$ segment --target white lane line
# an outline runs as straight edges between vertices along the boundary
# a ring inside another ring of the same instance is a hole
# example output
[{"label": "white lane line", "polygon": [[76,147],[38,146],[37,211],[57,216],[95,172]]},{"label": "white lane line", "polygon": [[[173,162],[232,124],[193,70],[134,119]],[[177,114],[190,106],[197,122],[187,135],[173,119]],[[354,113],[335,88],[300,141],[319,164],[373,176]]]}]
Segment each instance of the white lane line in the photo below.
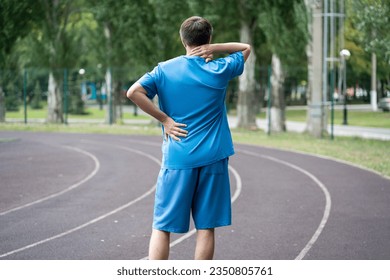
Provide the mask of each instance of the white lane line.
[{"label": "white lane line", "polygon": [[138,140],[128,139],[130,140],[126,140],[126,141],[139,144],[153,146],[157,147],[161,147],[161,143],[159,142],[145,141]]},{"label": "white lane line", "polygon": [[47,196],[29,203],[16,207],[0,213],[0,216],[2,216],[18,210],[24,209],[25,208],[45,201],[59,196],[68,192],[78,187],[89,180],[96,175],[100,167],[100,163],[98,159],[92,154],[84,150],[77,148],[68,146],[64,146],[65,148],[70,149],[83,154],[89,157],[94,161],[95,165],[95,166],[91,173],[83,179],[76,183],[61,191]]},{"label": "white lane line", "polygon": [[[86,139],[82,139],[82,142],[108,146],[110,147],[114,147],[135,153],[139,154],[150,159],[155,162],[161,166],[161,161],[155,157],[149,154],[136,149],[133,149],[125,146],[119,145],[114,145]],[[133,140],[130,139],[126,141],[129,142],[140,144],[155,146],[161,147],[161,144],[157,144],[152,142],[145,141],[141,141]]]},{"label": "white lane line", "polygon": [[[240,194],[242,189],[242,181],[240,176],[236,169],[235,169],[230,165],[228,165],[230,171],[231,171],[235,178],[236,182],[236,189],[234,194],[231,199],[232,204],[233,203],[236,201]],[[193,229],[181,237],[170,243],[170,248],[171,248],[177,245],[185,240],[189,238],[196,233],[196,229]],[[148,258],[148,256],[145,257],[140,260],[147,260]]]},{"label": "white lane line", "polygon": [[133,200],[122,206],[117,208],[112,211],[100,216],[81,225],[69,230],[51,237],[31,244],[15,250],[8,252],[4,254],[0,255],[0,259],[16,253],[23,251],[27,249],[32,248],[45,243],[56,239],[67,235],[77,231],[93,224],[97,222],[121,211],[125,209],[139,201],[143,199],[153,192],[155,190],[155,186],[152,187],[152,188],[145,193],[139,197]]},{"label": "white lane line", "polygon": [[[17,249],[0,255],[0,259],[16,253],[29,249],[48,242],[54,240],[72,233],[91,225],[98,222],[127,208],[143,199],[149,195],[154,192],[156,185],[155,185],[142,195],[131,201],[107,213],[85,223],[81,225],[69,230],[56,235]],[[122,149],[137,153],[146,157],[161,165],[161,162],[156,158],[146,153],[140,151],[125,147],[121,146],[115,146]]]},{"label": "white lane line", "polygon": [[328,220],[330,214],[331,206],[331,197],[329,192],[325,185],[314,175],[308,171],[300,167],[290,163],[270,156],[260,155],[260,154],[244,150],[239,150],[238,152],[249,155],[263,158],[285,165],[294,169],[304,174],[313,180],[320,188],[324,192],[326,202],[323,216],[319,225],[312,237],[306,245],[295,259],[296,260],[302,260],[315,243],[322,232]]}]

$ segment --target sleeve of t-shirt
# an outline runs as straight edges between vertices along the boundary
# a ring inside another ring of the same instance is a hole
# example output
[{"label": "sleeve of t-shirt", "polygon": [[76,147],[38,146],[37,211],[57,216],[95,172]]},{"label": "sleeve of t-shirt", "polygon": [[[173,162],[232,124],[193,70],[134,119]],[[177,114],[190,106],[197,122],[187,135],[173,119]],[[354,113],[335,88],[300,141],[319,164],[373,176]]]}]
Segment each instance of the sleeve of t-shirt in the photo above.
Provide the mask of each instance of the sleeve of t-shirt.
[{"label": "sleeve of t-shirt", "polygon": [[244,70],[244,62],[245,64],[243,53],[241,52],[236,52],[231,54],[225,58],[229,66],[230,74],[230,79],[232,79],[242,74]]},{"label": "sleeve of t-shirt", "polygon": [[157,88],[159,73],[159,69],[157,65],[152,71],[145,74],[141,77],[138,81],[145,90],[146,90],[147,94],[146,94],[149,99],[153,99],[154,97],[157,93],[158,92]]}]

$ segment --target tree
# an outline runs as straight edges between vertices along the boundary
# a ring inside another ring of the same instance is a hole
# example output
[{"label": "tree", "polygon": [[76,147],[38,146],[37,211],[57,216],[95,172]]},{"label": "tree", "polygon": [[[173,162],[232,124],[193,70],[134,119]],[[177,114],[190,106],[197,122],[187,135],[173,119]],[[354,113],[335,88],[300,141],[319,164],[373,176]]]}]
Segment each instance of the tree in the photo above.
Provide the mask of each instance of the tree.
[{"label": "tree", "polygon": [[0,3],[0,49],[0,67],[5,67],[6,58],[11,52],[14,46],[18,39],[27,35],[31,29],[33,21],[37,19],[37,6],[33,4],[36,1],[30,0],[22,0],[18,1],[8,0],[2,0]]},{"label": "tree", "polygon": [[64,121],[63,116],[63,94],[62,90],[63,74],[62,69],[67,68],[71,68],[76,64],[78,57],[82,55],[77,47],[78,45],[79,36],[75,36],[74,29],[75,21],[71,21],[71,15],[76,12],[78,1],[54,0],[40,0],[36,4],[40,9],[40,20],[31,34],[28,39],[31,44],[29,49],[31,62],[30,63],[36,66],[46,67],[49,69],[48,86],[48,109],[47,122],[52,123],[61,123]]},{"label": "tree", "polygon": [[390,1],[386,0],[358,0],[354,1],[348,1],[350,7],[352,12],[351,15],[352,21],[358,31],[360,31],[360,37],[358,39],[366,52],[371,53],[371,90],[370,92],[372,108],[375,112],[377,108],[377,56],[390,63],[390,35],[388,31],[390,23],[389,15],[390,13]]},{"label": "tree", "polygon": [[[98,26],[96,34],[99,43],[96,49],[98,61],[102,61],[103,66],[106,70],[105,81],[107,89],[109,104],[105,120],[109,123],[114,123],[122,118],[121,101],[121,94],[124,80],[133,80],[148,69],[157,62],[157,45],[154,27],[156,28],[154,8],[150,1],[136,0],[124,3],[120,1],[112,0],[106,0],[97,2],[90,0],[88,2],[91,10],[95,16]],[[132,69],[131,74],[125,71],[130,68]],[[170,14],[163,14],[167,16]]]},{"label": "tree", "polygon": [[91,20],[87,12],[83,11],[84,0],[67,1],[65,0],[41,0],[33,2],[35,7],[34,13],[36,19],[29,33],[24,39],[19,41],[15,51],[19,59],[19,63],[20,67],[35,67],[34,72],[40,72],[44,69],[47,74],[48,86],[48,107],[47,122],[52,123],[61,123],[64,121],[63,114],[63,90],[65,70],[73,71],[76,66],[80,67],[79,63],[83,62],[90,52],[87,43],[85,34],[90,34],[84,30],[92,30]]},{"label": "tree", "polygon": [[41,6],[43,14],[43,19],[40,24],[42,35],[42,40],[38,40],[47,58],[46,63],[50,70],[48,81],[48,110],[47,121],[50,123],[63,123],[62,97],[62,93],[60,88],[61,74],[58,69],[62,66],[63,57],[65,54],[62,48],[66,46],[65,37],[65,30],[68,20],[70,12],[70,2],[64,3],[54,0],[42,0],[37,4]]},{"label": "tree", "polygon": [[276,1],[266,1],[262,7],[259,18],[259,24],[265,35],[269,46],[272,52],[272,74],[271,81],[272,89],[271,130],[278,131],[286,131],[285,118],[285,108],[284,83],[288,64],[293,72],[298,70],[293,68],[293,66],[298,67],[306,61],[305,55],[305,51],[308,35],[306,25],[307,20],[306,15],[306,9],[303,1],[299,0],[289,1],[278,0]]},{"label": "tree", "polygon": [[167,1],[163,0],[149,0],[154,10],[154,16],[155,15],[153,27],[156,40],[152,42],[156,44],[154,50],[159,61],[167,60],[184,53],[185,51],[181,42],[179,34],[180,25],[187,17],[191,16],[188,3],[186,1],[178,0]]},{"label": "tree", "polygon": [[[257,129],[256,118],[255,93],[256,87],[255,73],[256,65],[256,52],[252,52],[245,64],[244,68],[244,72],[239,78],[239,88],[237,109],[238,127],[253,129]],[[253,46],[254,44],[254,35],[258,22],[258,16],[259,8],[262,4],[257,1],[251,1],[241,0],[237,2],[240,19],[240,42],[247,43]]]},{"label": "tree", "polygon": [[[115,118],[121,118],[120,99],[125,86],[134,81],[158,62],[184,53],[178,32],[181,22],[186,18],[195,14],[209,19],[214,27],[213,42],[242,41],[252,44],[252,53],[245,66],[245,70],[238,80],[238,126],[248,128],[255,128],[259,105],[256,87],[259,66],[280,60],[281,69],[291,61],[291,57],[299,57],[297,48],[303,40],[299,30],[292,36],[297,22],[295,15],[298,1],[244,0],[188,0],[184,1],[144,0],[123,1],[109,0],[77,0],[73,1],[57,0],[38,0],[39,19],[27,38],[19,42],[20,65],[50,69],[49,82],[49,113],[52,122],[62,122],[62,81],[64,74],[61,69],[69,68],[69,76],[75,71],[74,67],[86,69],[86,74],[93,72],[101,79],[105,79],[112,96],[112,108],[109,112],[110,122],[115,122]],[[283,101],[283,88],[279,87],[273,99]],[[282,86],[282,74],[277,81]],[[273,52],[274,59],[270,60]]]},{"label": "tree", "polygon": [[323,22],[322,18],[323,8],[323,0],[306,0],[305,4],[310,15],[311,20],[309,20],[307,25],[310,37],[306,50],[308,63],[308,96],[307,125],[307,131],[316,138],[321,138],[326,129],[325,120],[325,115],[323,114],[322,93],[322,70],[323,54],[322,50],[323,46]]},{"label": "tree", "polygon": [[[22,0],[18,1],[8,0],[2,0],[0,3],[0,68],[4,72],[10,55],[18,39],[27,35],[31,29],[33,21],[37,19],[36,15],[37,15],[36,11],[37,7],[34,3],[36,1],[30,0]],[[5,122],[5,94],[3,88],[3,80],[1,75],[0,78],[0,122]]]}]

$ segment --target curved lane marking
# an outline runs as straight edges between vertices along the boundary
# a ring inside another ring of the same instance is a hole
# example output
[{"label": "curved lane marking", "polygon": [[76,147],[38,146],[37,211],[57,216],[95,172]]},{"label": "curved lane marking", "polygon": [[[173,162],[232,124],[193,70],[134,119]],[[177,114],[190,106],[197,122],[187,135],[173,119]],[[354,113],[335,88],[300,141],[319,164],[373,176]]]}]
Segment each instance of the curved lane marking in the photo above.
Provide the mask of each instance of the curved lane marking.
[{"label": "curved lane marking", "polygon": [[331,197],[329,192],[325,185],[314,175],[308,171],[298,166],[282,160],[269,156],[267,156],[245,150],[237,150],[244,154],[262,158],[266,159],[285,165],[298,171],[304,174],[313,180],[320,188],[324,192],[326,202],[323,216],[319,225],[312,237],[306,245],[301,251],[295,259],[296,260],[302,260],[315,243],[322,232],[328,220],[330,214],[331,206]]},{"label": "curved lane marking", "polygon": [[94,161],[95,165],[95,166],[92,172],[87,176],[83,179],[76,183],[63,190],[53,194],[46,196],[42,198],[26,204],[13,208],[10,209],[0,213],[0,216],[2,216],[10,213],[16,211],[23,209],[28,207],[45,201],[59,196],[68,192],[78,187],[89,180],[96,175],[98,171],[100,168],[100,163],[98,159],[92,154],[84,150],[78,148],[67,146],[62,146],[64,147],[75,151],[79,153],[81,153],[89,157]]},{"label": "curved lane marking", "polygon": [[[70,234],[91,225],[100,221],[127,208],[143,199],[149,195],[154,192],[156,185],[153,186],[153,187],[143,194],[135,199],[107,213],[89,221],[81,225],[56,235],[17,249],[0,255],[0,259],[16,253],[29,249],[48,242]],[[122,149],[142,155],[161,165],[160,160],[149,154],[133,149],[122,146],[114,145],[109,146],[115,146]],[[91,142],[93,141],[88,141]]]}]

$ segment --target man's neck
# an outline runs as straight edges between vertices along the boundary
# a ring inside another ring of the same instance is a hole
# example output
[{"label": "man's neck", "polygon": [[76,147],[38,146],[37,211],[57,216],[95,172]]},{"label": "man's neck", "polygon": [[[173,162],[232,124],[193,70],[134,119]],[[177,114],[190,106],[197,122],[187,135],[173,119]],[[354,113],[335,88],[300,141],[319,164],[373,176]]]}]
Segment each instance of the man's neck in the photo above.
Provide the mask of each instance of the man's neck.
[{"label": "man's neck", "polygon": [[197,46],[187,46],[185,47],[186,51],[186,55],[190,55],[190,54],[192,50],[193,49]]}]

